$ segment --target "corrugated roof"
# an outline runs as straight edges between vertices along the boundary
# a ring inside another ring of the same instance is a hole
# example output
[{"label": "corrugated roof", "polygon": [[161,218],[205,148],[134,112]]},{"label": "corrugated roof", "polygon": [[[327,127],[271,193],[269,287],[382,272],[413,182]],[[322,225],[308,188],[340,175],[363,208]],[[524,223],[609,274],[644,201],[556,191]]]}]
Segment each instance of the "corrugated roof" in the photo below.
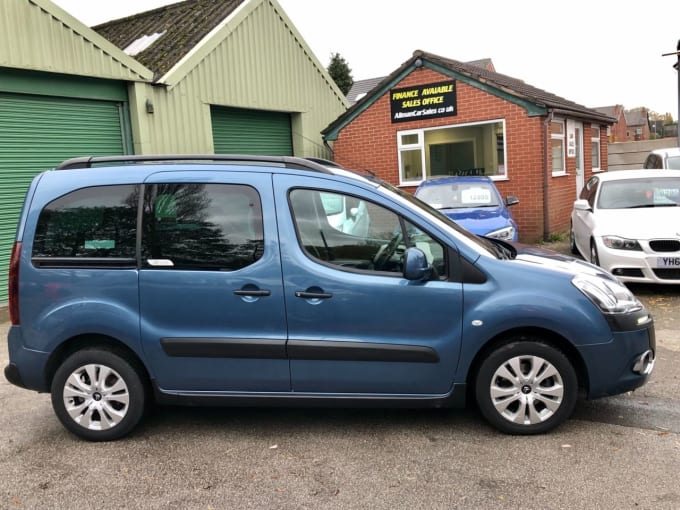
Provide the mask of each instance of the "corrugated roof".
[{"label": "corrugated roof", "polygon": [[97,32],[121,49],[127,48],[143,38],[161,34],[153,43],[135,55],[135,59],[150,69],[154,71],[156,79],[165,74],[241,4],[246,0],[187,0],[92,27]]},{"label": "corrugated roof", "polygon": [[482,66],[462,62],[419,50],[416,50],[411,58],[372,89],[372,93],[359,100],[342,115],[321,132],[325,135],[335,133],[378,98],[376,94],[383,93],[383,87],[395,84],[399,77],[410,67],[415,68],[415,61],[419,59],[444,69],[451,71],[497,90],[502,93],[533,104],[539,107],[554,110],[561,114],[593,120],[612,125],[616,119],[592,109],[530,85],[521,80],[499,73],[488,70]]}]

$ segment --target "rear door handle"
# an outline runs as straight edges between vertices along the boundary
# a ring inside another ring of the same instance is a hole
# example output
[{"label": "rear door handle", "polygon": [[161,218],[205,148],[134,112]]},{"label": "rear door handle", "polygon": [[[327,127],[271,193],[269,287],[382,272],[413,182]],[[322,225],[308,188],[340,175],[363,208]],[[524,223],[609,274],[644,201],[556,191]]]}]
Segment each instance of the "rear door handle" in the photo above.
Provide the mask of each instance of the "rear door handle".
[{"label": "rear door handle", "polygon": [[261,290],[237,290],[233,291],[234,294],[239,296],[258,297],[266,297],[271,295],[271,291],[267,290]]},{"label": "rear door handle", "polygon": [[332,293],[315,292],[297,291],[295,293],[295,297],[306,299],[328,299],[333,297]]}]

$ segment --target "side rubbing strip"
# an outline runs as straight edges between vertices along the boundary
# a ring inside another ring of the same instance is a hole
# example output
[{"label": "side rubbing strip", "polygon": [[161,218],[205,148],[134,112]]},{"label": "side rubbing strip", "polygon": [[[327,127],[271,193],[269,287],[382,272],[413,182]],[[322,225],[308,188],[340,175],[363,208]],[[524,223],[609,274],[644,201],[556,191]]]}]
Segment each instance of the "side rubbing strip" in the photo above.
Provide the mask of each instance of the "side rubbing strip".
[{"label": "side rubbing strip", "polygon": [[424,346],[359,342],[288,340],[288,354],[291,359],[304,360],[327,360],[405,362],[430,363],[439,363],[439,356],[434,349]]},{"label": "side rubbing strip", "polygon": [[161,345],[164,351],[168,356],[179,357],[204,357],[227,358],[250,358],[273,359],[286,359],[285,344],[285,339],[245,339],[223,338],[161,338]]}]

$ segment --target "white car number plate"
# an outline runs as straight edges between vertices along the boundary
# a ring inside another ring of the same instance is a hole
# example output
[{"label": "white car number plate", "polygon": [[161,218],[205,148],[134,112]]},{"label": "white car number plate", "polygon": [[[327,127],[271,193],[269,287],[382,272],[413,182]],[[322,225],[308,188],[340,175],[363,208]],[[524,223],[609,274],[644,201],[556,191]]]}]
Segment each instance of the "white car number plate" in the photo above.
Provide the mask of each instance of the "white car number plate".
[{"label": "white car number plate", "polygon": [[666,257],[656,257],[656,268],[680,268],[680,256],[670,256]]}]

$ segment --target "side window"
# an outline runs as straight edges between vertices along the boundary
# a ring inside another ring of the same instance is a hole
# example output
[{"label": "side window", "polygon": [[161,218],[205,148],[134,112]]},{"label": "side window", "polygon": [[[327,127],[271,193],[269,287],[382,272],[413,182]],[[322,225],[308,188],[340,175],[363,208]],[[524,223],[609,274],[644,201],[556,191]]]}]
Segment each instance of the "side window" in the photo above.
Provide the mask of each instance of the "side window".
[{"label": "side window", "polygon": [[132,185],[120,185],[118,186],[103,186],[84,188],[65,195],[51,202],[41,211],[37,224],[33,247],[33,257],[78,258],[118,258],[135,259],[136,223],[139,187]]},{"label": "side window", "polygon": [[582,199],[588,199],[592,194],[591,190],[596,187],[600,177],[594,176],[588,180],[583,188],[580,193],[579,198]]},{"label": "side window", "polygon": [[592,183],[592,184],[588,191],[586,198],[591,208],[594,208],[596,195],[597,195],[597,191],[599,186],[599,178]]},{"label": "side window", "polygon": [[403,273],[402,257],[407,247],[416,246],[423,250],[440,273],[444,273],[444,249],[441,244],[413,225],[403,220],[395,213],[374,203],[343,194],[304,189],[295,189],[290,192],[289,199],[299,240],[303,249],[311,258],[349,270],[377,272]]},{"label": "side window", "polygon": [[159,184],[148,187],[144,200],[142,254],[144,267],[158,269],[213,270],[234,271],[245,267],[262,258],[264,247],[262,212],[260,198],[255,189],[242,185],[210,184]]}]

